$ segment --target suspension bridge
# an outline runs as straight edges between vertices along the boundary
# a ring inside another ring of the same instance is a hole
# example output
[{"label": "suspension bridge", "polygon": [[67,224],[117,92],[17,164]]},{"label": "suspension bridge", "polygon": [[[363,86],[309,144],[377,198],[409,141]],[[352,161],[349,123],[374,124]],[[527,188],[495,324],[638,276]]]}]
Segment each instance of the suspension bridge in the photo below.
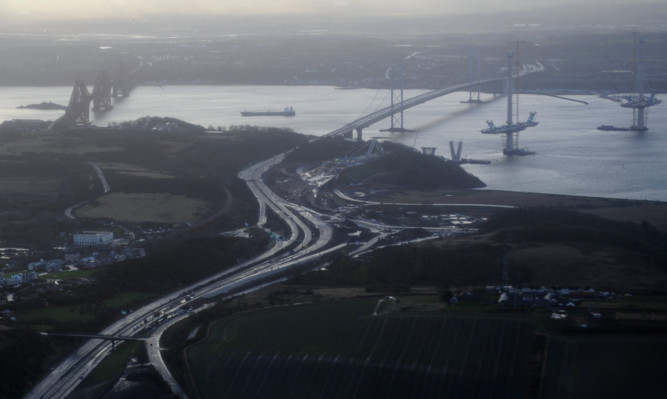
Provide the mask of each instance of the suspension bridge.
[{"label": "suspension bridge", "polygon": [[[352,137],[356,130],[357,136],[357,140],[362,141],[362,130],[382,120],[397,114],[401,114],[405,110],[451,93],[483,85],[506,82],[507,76],[475,80],[445,88],[433,90],[411,98],[401,101],[396,104],[392,101],[392,105],[377,110],[371,113],[361,117],[325,135],[325,137],[332,137],[341,136]],[[515,73],[515,77],[526,75],[530,73],[540,72],[544,70],[544,66],[538,62],[534,65],[523,65],[521,69]],[[402,118],[399,118],[401,126],[398,128],[392,128],[398,131],[405,131],[402,125]]]}]

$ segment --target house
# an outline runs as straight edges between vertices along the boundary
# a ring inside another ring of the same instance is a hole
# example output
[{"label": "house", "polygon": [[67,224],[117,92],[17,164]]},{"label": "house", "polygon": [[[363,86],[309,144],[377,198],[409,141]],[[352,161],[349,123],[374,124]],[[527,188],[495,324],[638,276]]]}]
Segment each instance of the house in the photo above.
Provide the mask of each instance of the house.
[{"label": "house", "polygon": [[20,285],[37,279],[38,277],[37,272],[26,272],[24,273],[16,274],[10,277],[3,280],[3,285],[11,287],[16,287]]},{"label": "house", "polygon": [[526,308],[550,307],[553,302],[550,293],[544,293],[537,291],[522,291],[519,290],[511,292],[503,292],[498,299],[498,303],[499,307]]},{"label": "house", "polygon": [[77,253],[70,254],[72,253],[68,254],[65,254],[65,262],[68,263],[73,264],[77,264],[80,260],[80,255],[81,254]]},{"label": "house", "polygon": [[51,272],[62,271],[62,268],[65,262],[59,259],[51,260],[43,260],[32,262],[27,266],[30,271],[42,271]]}]

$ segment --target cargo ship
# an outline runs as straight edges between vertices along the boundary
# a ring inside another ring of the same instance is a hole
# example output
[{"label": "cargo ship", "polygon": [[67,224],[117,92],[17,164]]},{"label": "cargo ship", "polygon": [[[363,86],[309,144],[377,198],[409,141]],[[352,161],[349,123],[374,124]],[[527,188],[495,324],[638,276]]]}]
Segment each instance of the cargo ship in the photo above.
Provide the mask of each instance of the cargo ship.
[{"label": "cargo ship", "polygon": [[295,110],[291,107],[285,107],[285,109],[281,111],[242,111],[241,114],[243,117],[262,116],[284,116],[286,117],[291,116],[295,116]]}]

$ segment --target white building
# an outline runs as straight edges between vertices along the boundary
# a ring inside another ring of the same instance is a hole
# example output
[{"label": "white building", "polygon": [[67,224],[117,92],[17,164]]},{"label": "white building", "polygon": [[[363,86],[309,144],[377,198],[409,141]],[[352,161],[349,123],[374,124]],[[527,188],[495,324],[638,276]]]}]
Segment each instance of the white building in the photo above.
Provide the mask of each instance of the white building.
[{"label": "white building", "polygon": [[26,272],[22,273],[16,274],[8,278],[3,279],[0,281],[1,285],[12,287],[16,287],[24,283],[27,283],[34,280],[38,279],[37,273],[33,272]]},{"label": "white building", "polygon": [[74,235],[73,241],[74,245],[88,246],[93,245],[104,245],[110,243],[113,239],[113,232],[95,231],[88,231]]}]

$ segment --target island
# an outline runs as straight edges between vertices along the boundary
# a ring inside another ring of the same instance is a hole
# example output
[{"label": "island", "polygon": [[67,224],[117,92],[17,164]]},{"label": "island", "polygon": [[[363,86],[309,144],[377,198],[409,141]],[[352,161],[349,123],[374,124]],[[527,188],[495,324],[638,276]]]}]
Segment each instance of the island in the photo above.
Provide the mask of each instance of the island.
[{"label": "island", "polygon": [[66,110],[67,106],[62,105],[51,102],[47,102],[45,101],[38,104],[21,105],[16,108],[21,109],[29,109],[50,110]]}]

